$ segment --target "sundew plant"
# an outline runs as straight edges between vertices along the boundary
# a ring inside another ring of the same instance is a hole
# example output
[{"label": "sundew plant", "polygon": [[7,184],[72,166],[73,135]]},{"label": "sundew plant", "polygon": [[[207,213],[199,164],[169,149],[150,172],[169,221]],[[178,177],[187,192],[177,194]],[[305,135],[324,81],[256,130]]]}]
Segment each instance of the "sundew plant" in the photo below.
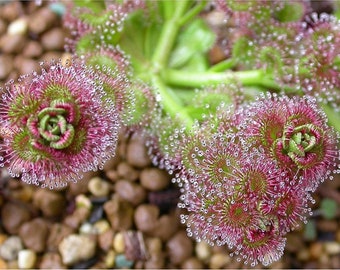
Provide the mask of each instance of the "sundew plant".
[{"label": "sundew plant", "polygon": [[1,165],[6,167],[10,175],[30,184],[53,188],[66,186],[68,182],[80,180],[84,172],[101,169],[106,161],[114,155],[119,132],[134,132],[146,137],[147,146],[154,165],[168,171],[181,191],[179,207],[185,209],[180,221],[186,224],[188,235],[199,241],[205,241],[212,245],[227,245],[231,255],[251,266],[259,264],[268,265],[283,256],[287,233],[307,222],[314,193],[321,183],[339,173],[340,89],[340,24],[335,15],[313,13],[310,2],[306,0],[287,1],[187,0],[129,0],[103,1],[79,0],[65,3],[64,26],[71,31],[64,49],[72,54],[72,60],[65,64],[60,62],[42,63],[41,72],[21,76],[19,80],[8,82],[2,91],[0,105]]}]

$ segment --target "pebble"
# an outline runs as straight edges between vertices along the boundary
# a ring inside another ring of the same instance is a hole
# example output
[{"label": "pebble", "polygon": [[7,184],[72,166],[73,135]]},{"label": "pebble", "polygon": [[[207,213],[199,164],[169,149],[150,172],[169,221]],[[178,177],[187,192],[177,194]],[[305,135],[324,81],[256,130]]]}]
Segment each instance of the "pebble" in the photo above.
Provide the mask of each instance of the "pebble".
[{"label": "pebble", "polygon": [[4,234],[1,233],[0,236],[0,245],[2,245],[8,237],[8,235]]},{"label": "pebble", "polygon": [[59,28],[54,28],[48,31],[42,35],[41,39],[41,43],[44,49],[47,50],[63,50],[65,37],[66,37],[65,32],[64,30],[58,27]]},{"label": "pebble", "polygon": [[334,220],[330,220],[324,219],[326,220],[320,220],[317,222],[317,226],[318,230],[328,232],[334,232],[338,229],[338,225],[336,221]]},{"label": "pebble", "polygon": [[118,154],[115,155],[104,164],[103,170],[106,172],[110,170],[114,170],[121,161],[121,159],[120,155],[116,155]]},{"label": "pebble", "polygon": [[26,247],[36,252],[41,252],[45,250],[46,242],[49,232],[49,228],[48,224],[44,219],[40,218],[36,218],[26,223],[25,223],[20,227],[19,234],[25,246]]},{"label": "pebble", "polygon": [[142,231],[143,232],[148,232],[150,233],[154,231],[157,226],[157,222],[159,214],[159,210],[156,206],[149,204],[143,204],[138,206],[135,212],[134,217],[135,224],[138,230]]},{"label": "pebble", "polygon": [[48,29],[56,22],[57,16],[56,14],[47,7],[43,7],[29,15],[28,25],[29,31],[30,31],[35,34],[40,34],[47,30]]},{"label": "pebble", "polygon": [[2,35],[6,32],[7,28],[7,26],[5,22],[4,23],[4,19],[3,21],[1,17],[0,20],[0,35]]},{"label": "pebble", "polygon": [[132,267],[134,263],[135,262],[127,260],[124,254],[117,254],[115,258],[115,264],[116,268],[121,268],[128,269]]},{"label": "pebble", "polygon": [[205,241],[201,241],[201,242],[196,243],[195,248],[195,253],[198,259],[199,259],[204,262],[208,262],[212,254],[211,246],[207,243]]},{"label": "pebble", "polygon": [[63,239],[60,243],[58,247],[60,253],[62,257],[62,262],[66,265],[71,265],[78,262],[89,259],[95,255],[96,243],[90,238],[84,235],[71,234]]},{"label": "pebble", "polygon": [[133,223],[134,209],[133,211],[132,205],[128,202],[124,201],[117,196],[113,196],[113,198],[105,203],[104,206],[104,210],[107,217],[110,223],[112,228],[117,231],[122,230],[126,230],[130,229]]},{"label": "pebble", "polygon": [[118,164],[117,169],[118,177],[119,175],[121,179],[122,178],[131,181],[135,181],[137,180],[139,176],[139,172],[135,169],[128,163],[124,161],[123,161]]},{"label": "pebble", "polygon": [[21,239],[17,236],[10,236],[4,241],[0,247],[0,257],[8,261],[11,261],[17,259],[18,253],[18,252],[24,248]]},{"label": "pebble", "polygon": [[40,69],[39,63],[36,60],[20,56],[16,56],[14,60],[14,66],[20,74],[29,74],[33,72],[31,71],[39,71]]},{"label": "pebble", "polygon": [[151,161],[149,155],[148,157],[147,149],[145,145],[145,139],[141,136],[137,134],[137,135],[133,136],[127,146],[126,158],[129,164],[135,167],[139,168],[143,168],[151,165]]},{"label": "pebble", "polygon": [[157,168],[145,168],[147,169],[143,169],[140,175],[140,179],[141,185],[147,189],[152,191],[156,191],[161,190],[165,188],[170,184],[171,180],[171,178],[169,174],[163,170],[161,170]]},{"label": "pebble", "polygon": [[97,221],[93,224],[93,225],[96,230],[98,234],[102,234],[109,230],[110,230],[110,225],[108,221],[104,219],[102,219]]},{"label": "pebble", "polygon": [[52,252],[47,252],[49,253],[44,253],[41,258],[41,260],[39,264],[39,268],[42,269],[64,269],[68,268],[62,263],[62,260],[60,254]]},{"label": "pebble", "polygon": [[217,253],[213,254],[210,260],[209,264],[209,268],[214,269],[219,269],[224,268],[230,263],[231,259],[229,255],[224,253]]},{"label": "pebble", "polygon": [[159,237],[164,241],[166,241],[172,237],[178,230],[179,226],[179,218],[173,211],[173,213],[161,215],[157,222],[157,225],[155,229],[151,234],[154,236]]},{"label": "pebble", "polygon": [[36,253],[32,250],[28,249],[23,249],[25,250],[20,250],[18,254],[18,267],[21,269],[27,269],[34,268],[36,263],[37,257]]},{"label": "pebble", "polygon": [[20,53],[23,49],[26,43],[26,38],[24,35],[18,34],[14,34],[10,35],[6,33],[0,39],[0,50],[4,53],[13,54]]},{"label": "pebble", "polygon": [[192,240],[187,237],[187,235],[185,231],[178,231],[166,244],[166,249],[167,249],[170,262],[176,265],[180,265],[182,263],[187,259],[192,256],[193,250],[193,244]]},{"label": "pebble", "polygon": [[24,204],[12,202],[7,202],[2,206],[1,213],[1,218],[2,224],[5,230],[10,233],[14,234],[18,233],[20,226],[25,222],[31,219],[31,215],[27,208]]},{"label": "pebble", "polygon": [[8,21],[13,21],[17,19],[23,12],[23,7],[21,2],[19,1],[11,1],[11,2],[3,6],[1,6],[0,13],[0,17]]},{"label": "pebble", "polygon": [[94,234],[92,235],[97,234],[97,231],[91,223],[86,222],[82,224],[81,225],[79,229],[79,233],[82,234],[86,234],[84,235],[88,234],[89,235]]},{"label": "pebble", "polygon": [[77,195],[75,199],[76,207],[77,208],[84,208],[90,210],[92,208],[92,204],[90,199],[85,195],[83,194],[79,194],[81,195]]},{"label": "pebble", "polygon": [[197,258],[195,257],[190,257],[181,264],[181,268],[184,269],[203,269],[204,267],[203,263]]},{"label": "pebble", "polygon": [[108,268],[114,268],[116,255],[115,251],[111,249],[112,250],[109,250],[106,254],[104,259],[105,265]]},{"label": "pebble", "polygon": [[65,238],[73,233],[74,231],[72,228],[64,224],[60,223],[53,223],[49,231],[49,233],[47,241],[47,250],[50,251],[56,252],[58,250],[58,246],[61,241]]},{"label": "pebble", "polygon": [[324,251],[322,243],[318,242],[315,242],[311,243],[311,244],[309,248],[310,257],[313,259],[318,259],[323,251]]},{"label": "pebble", "polygon": [[0,269],[8,269],[8,267],[6,261],[0,258]]},{"label": "pebble", "polygon": [[49,217],[54,217],[59,216],[64,213],[66,205],[66,200],[65,198],[61,193],[53,191],[46,189],[39,189],[34,193],[33,200],[33,204],[42,211],[44,216]]},{"label": "pebble", "polygon": [[115,186],[115,190],[120,197],[125,200],[129,202],[134,206],[136,206],[140,204],[145,201],[146,197],[146,192],[144,188],[140,185],[136,183],[124,180],[120,180],[116,182]]},{"label": "pebble", "polygon": [[[83,194],[86,194],[88,191],[88,182],[94,177],[98,175],[98,172],[86,172],[88,173],[84,173],[83,177],[79,182],[75,183],[71,182],[72,183],[69,183],[67,191],[69,195],[75,196]],[[46,60],[43,56],[42,59],[42,60]],[[58,55],[57,58],[53,58],[56,59],[58,59]]]},{"label": "pebble", "polygon": [[124,252],[128,260],[137,261],[145,261],[149,256],[145,243],[143,234],[139,231],[132,230],[124,232]]},{"label": "pebble", "polygon": [[98,244],[101,249],[105,251],[112,249],[112,245],[114,236],[114,233],[112,229],[108,230],[98,236]]},{"label": "pebble", "polygon": [[110,187],[109,183],[99,177],[95,177],[91,179],[88,184],[88,189],[91,193],[93,195],[99,197],[103,197],[108,195],[110,191]]},{"label": "pebble", "polygon": [[123,253],[125,250],[124,235],[120,232],[116,233],[113,239],[113,245],[112,245],[114,250],[118,253]]},{"label": "pebble", "polygon": [[1,54],[0,57],[0,80],[5,80],[12,70],[13,68],[13,57],[9,55],[3,54]]},{"label": "pebble", "polygon": [[78,208],[70,215],[66,216],[64,220],[64,224],[74,229],[80,228],[79,227],[81,223],[82,223],[89,217],[90,211],[89,209],[82,207],[83,208]]},{"label": "pebble", "polygon": [[22,53],[23,55],[24,56],[30,58],[36,58],[40,56],[43,52],[43,49],[39,42],[31,40],[29,41],[28,41],[24,48]]},{"label": "pebble", "polygon": [[26,34],[28,27],[27,18],[20,18],[12,22],[8,25],[7,32],[10,35],[14,35],[19,34],[23,35]]},{"label": "pebble", "polygon": [[340,254],[340,243],[336,242],[325,242],[324,244],[324,248],[326,252],[330,255],[333,255]]}]

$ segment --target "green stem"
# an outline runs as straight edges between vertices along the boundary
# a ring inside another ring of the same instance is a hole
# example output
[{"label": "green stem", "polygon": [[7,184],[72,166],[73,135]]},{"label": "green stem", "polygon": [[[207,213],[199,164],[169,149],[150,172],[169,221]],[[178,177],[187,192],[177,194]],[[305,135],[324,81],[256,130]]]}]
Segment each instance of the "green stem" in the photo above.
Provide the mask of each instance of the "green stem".
[{"label": "green stem", "polygon": [[185,110],[184,105],[183,107],[182,103],[176,96],[163,82],[159,76],[155,75],[153,75],[151,80],[153,85],[157,90],[161,96],[161,102],[165,111],[169,114],[172,118],[179,117],[184,125],[189,130],[191,129],[194,123],[193,119],[190,116]]},{"label": "green stem", "polygon": [[339,133],[340,131],[340,127],[339,114],[340,116],[339,112],[336,112],[335,109],[331,108],[330,105],[326,104],[321,104],[321,106],[324,111],[328,117],[328,121],[330,125],[334,127]]},{"label": "green stem", "polygon": [[202,1],[190,10],[180,19],[179,24],[181,26],[185,24],[195,17],[203,10],[207,3],[207,1],[205,0],[200,0]]},{"label": "green stem", "polygon": [[154,67],[154,72],[157,73],[165,67],[169,58],[172,49],[176,39],[178,33],[181,26],[180,27],[179,21],[185,12],[187,8],[189,1],[187,0],[181,0],[176,3],[176,9],[172,17],[164,22],[159,41],[156,46],[152,60]]},{"label": "green stem", "polygon": [[235,81],[240,81],[244,85],[261,85],[261,82],[264,77],[264,72],[261,70],[239,71],[219,72],[213,72],[209,71],[205,72],[199,72],[181,71],[170,69],[168,69],[163,71],[161,75],[165,82],[175,86],[186,87],[192,87],[197,88],[205,86],[221,84],[222,83],[229,83]]}]

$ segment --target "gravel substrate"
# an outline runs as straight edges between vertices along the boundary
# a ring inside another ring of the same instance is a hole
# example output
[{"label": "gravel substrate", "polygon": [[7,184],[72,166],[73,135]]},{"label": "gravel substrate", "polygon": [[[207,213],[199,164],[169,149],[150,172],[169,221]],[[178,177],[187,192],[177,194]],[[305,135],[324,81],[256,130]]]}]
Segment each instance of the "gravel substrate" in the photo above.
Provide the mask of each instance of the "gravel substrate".
[{"label": "gravel substrate", "polygon": [[[175,207],[179,196],[179,190],[171,181],[171,177],[165,172],[152,166],[145,147],[143,138],[137,133],[130,136],[120,136],[119,145],[115,157],[107,163],[103,171],[88,174],[79,184],[72,184],[62,190],[54,190],[42,189],[22,183],[19,179],[11,179],[3,170],[0,182],[0,207],[1,213],[0,236],[0,269],[31,268],[59,269],[120,268],[184,268],[189,269],[212,268],[249,268],[231,257],[225,247],[211,247],[203,242],[198,243],[187,237],[185,228],[180,222],[181,210]],[[37,7],[33,1],[11,1],[7,3],[0,1],[0,72],[0,86],[10,79],[17,79],[20,74],[25,74],[39,69],[39,62],[54,59],[66,59],[70,56],[63,52],[64,39],[68,34],[61,26],[61,18],[45,3]],[[334,217],[326,219],[319,208],[323,198],[330,198],[336,201],[339,208],[340,202],[340,178],[323,184],[314,195],[316,203],[311,206],[315,211],[307,226],[303,225],[300,230],[289,233],[285,253],[281,260],[273,264],[268,268],[340,268],[340,214],[339,210]]]}]

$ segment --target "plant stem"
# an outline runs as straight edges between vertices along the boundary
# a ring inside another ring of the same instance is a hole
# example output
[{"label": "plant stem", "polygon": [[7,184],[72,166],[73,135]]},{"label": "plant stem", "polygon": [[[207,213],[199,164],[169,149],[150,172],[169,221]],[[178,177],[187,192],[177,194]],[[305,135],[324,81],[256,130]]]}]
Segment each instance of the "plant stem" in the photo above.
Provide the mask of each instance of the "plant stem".
[{"label": "plant stem", "polygon": [[153,65],[154,63],[154,72],[157,73],[161,70],[166,66],[168,60],[179,30],[181,26],[180,27],[179,21],[185,12],[187,8],[189,1],[187,0],[181,0],[176,3],[176,9],[172,17],[164,22],[159,41],[156,46],[152,60]]},{"label": "plant stem", "polygon": [[162,77],[164,81],[172,85],[183,87],[195,87],[197,88],[210,85],[215,85],[223,83],[229,83],[235,81],[240,81],[244,85],[261,85],[261,82],[264,77],[264,72],[261,70],[239,71],[217,72],[213,72],[209,71],[205,72],[200,72],[180,71],[171,69],[167,69],[162,72]]},{"label": "plant stem", "polygon": [[182,103],[170,89],[166,86],[158,75],[154,75],[151,80],[154,87],[158,90],[162,100],[161,101],[164,110],[173,118],[178,117],[181,119],[185,127],[189,130],[191,129],[194,123],[193,119],[190,116],[185,110],[184,105],[183,107]]}]

